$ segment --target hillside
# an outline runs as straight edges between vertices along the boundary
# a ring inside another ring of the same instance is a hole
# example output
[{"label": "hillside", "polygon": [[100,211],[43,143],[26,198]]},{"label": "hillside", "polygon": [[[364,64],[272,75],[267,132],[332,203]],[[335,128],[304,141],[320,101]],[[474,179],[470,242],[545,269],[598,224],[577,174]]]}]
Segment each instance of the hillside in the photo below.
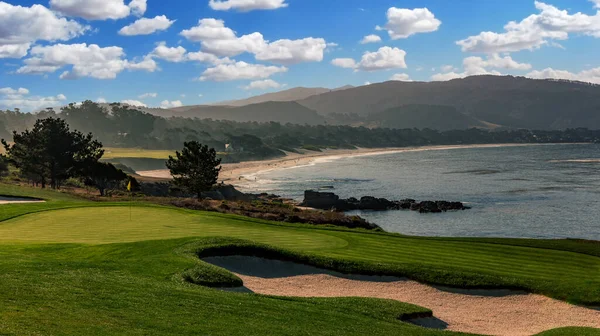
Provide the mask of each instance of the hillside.
[{"label": "hillside", "polygon": [[240,107],[222,106],[212,106],[204,105],[181,107],[168,110],[156,109],[149,110],[148,112],[155,115],[165,117],[178,117],[223,120],[242,122],[254,121],[259,122],[270,122],[272,121],[282,123],[307,124],[311,125],[322,124],[325,122],[325,118],[314,111],[307,108],[295,102],[265,102]]},{"label": "hillside", "polygon": [[359,87],[341,91],[325,93],[299,101],[299,103],[323,115],[340,114],[356,114],[364,117],[400,106],[418,104],[453,106],[459,112],[485,122],[513,128],[548,129],[559,129],[581,127],[600,129],[600,86],[577,82],[538,80],[507,76],[475,76],[446,82],[404,82],[394,81]]},{"label": "hillside", "polygon": [[217,106],[234,106],[239,107],[254,104],[272,101],[283,102],[292,101],[296,101],[320,94],[353,88],[352,86],[345,86],[335,89],[322,88],[320,87],[314,88],[298,87],[282,91],[251,97],[246,99],[226,101],[210,104]]},{"label": "hillside", "polygon": [[488,125],[474,118],[458,112],[456,108],[449,106],[423,105],[408,105],[394,108],[372,114],[366,118],[368,122],[371,126],[402,129],[411,128],[423,129],[427,128],[431,129],[435,129],[443,131],[450,130],[467,129],[475,127],[484,128],[488,128]]}]

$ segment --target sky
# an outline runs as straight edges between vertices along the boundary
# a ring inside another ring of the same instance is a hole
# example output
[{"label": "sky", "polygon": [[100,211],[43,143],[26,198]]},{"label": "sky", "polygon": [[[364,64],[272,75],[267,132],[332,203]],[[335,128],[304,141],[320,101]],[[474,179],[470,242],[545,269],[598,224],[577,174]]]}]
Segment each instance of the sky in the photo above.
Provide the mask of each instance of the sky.
[{"label": "sky", "polygon": [[349,85],[359,86],[391,80],[412,81],[440,81],[485,74],[576,80],[600,84],[600,0],[509,0],[497,1],[465,0],[67,0],[0,0],[0,109],[20,109],[25,112],[89,99],[100,102],[119,102],[151,107],[171,107],[202,104],[247,97],[300,86],[333,88]]}]

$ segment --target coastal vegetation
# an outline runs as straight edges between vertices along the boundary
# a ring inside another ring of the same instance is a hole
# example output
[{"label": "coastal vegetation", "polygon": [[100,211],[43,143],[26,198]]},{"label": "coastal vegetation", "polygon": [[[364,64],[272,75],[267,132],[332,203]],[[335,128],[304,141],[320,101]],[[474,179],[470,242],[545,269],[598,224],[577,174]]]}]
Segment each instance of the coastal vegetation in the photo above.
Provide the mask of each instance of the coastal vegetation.
[{"label": "coastal vegetation", "polygon": [[[580,304],[597,305],[600,301],[599,283],[600,255],[593,242],[562,240],[531,240],[426,238],[266,221],[232,215],[181,209],[144,203],[89,202],[76,196],[55,191],[13,186],[1,184],[0,194],[44,198],[46,203],[4,205],[0,214],[0,267],[2,271],[0,287],[0,334],[154,334],[177,335],[194,333],[240,335],[268,333],[275,330],[282,334],[310,334],[449,335],[453,333],[422,328],[400,321],[400,316],[428,313],[428,309],[392,301],[354,298],[322,299],[285,298],[224,292],[204,287],[239,285],[239,279],[224,270],[200,261],[198,256],[240,254],[265,256],[303,263],[348,273],[406,276],[422,282],[461,288],[504,288],[521,289]],[[549,333],[555,335],[599,334],[595,329],[568,328]]]},{"label": "coastal vegetation", "polygon": [[[86,101],[79,105],[71,104],[59,111],[50,109],[34,114],[11,111],[0,111],[0,136],[7,138],[11,136],[10,131],[22,132],[34,125],[36,120],[51,117],[64,119],[70,127],[84,133],[93,133],[95,138],[111,149],[105,154],[105,159],[141,170],[164,169],[164,161],[186,142],[196,141],[215,149],[223,163],[265,159],[284,156],[286,152],[294,152],[301,147],[315,152],[325,148],[352,149],[357,147],[370,148],[445,145],[508,143],[600,142],[600,132],[581,128],[573,129],[537,131],[533,130],[500,128],[492,130],[480,128],[441,131],[427,128],[385,128],[394,125],[401,127],[401,123],[391,119],[395,115],[394,111],[384,113],[386,121],[377,127],[328,124],[315,125],[268,122],[239,122],[223,120],[175,117],[165,118],[146,113],[130,106],[118,104],[102,104]],[[403,108],[404,114],[422,114],[422,107],[415,106]],[[446,113],[447,108],[436,107],[435,113]]]}]

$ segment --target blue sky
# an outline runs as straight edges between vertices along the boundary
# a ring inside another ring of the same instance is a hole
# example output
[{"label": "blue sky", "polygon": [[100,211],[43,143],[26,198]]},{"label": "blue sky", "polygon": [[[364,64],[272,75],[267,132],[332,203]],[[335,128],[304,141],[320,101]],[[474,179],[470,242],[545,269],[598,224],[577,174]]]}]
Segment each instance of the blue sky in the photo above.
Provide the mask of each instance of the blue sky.
[{"label": "blue sky", "polygon": [[[456,1],[438,0],[221,0],[75,0],[25,1],[0,1],[0,109],[19,107],[26,111],[88,99],[104,101],[127,101],[152,107],[200,104],[245,97],[298,86],[333,88],[349,84],[357,86],[394,79],[419,81],[446,80],[481,74],[508,74],[540,78],[562,78],[600,83],[600,0],[515,0],[493,1],[467,0]],[[360,43],[369,34],[371,43]]]}]

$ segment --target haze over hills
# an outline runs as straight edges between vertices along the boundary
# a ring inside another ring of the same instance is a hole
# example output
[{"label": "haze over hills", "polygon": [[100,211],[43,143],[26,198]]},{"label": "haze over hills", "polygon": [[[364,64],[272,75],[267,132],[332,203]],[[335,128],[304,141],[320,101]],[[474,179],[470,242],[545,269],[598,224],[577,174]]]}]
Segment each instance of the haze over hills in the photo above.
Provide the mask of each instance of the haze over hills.
[{"label": "haze over hills", "polygon": [[345,86],[337,89],[319,88],[314,88],[298,87],[282,91],[260,95],[245,99],[227,101],[215,103],[209,105],[226,106],[234,106],[238,107],[248,105],[272,101],[282,102],[289,101],[296,101],[308,98],[309,97],[320,94],[353,88],[353,86]]},{"label": "haze over hills", "polygon": [[173,108],[174,109],[147,109],[147,112],[154,115],[165,117],[178,117],[223,120],[228,120],[240,122],[247,122],[251,121],[262,122],[268,122],[273,121],[281,123],[305,124],[312,125],[325,124],[327,118],[294,101],[288,102],[279,102],[271,101],[238,107],[230,106],[218,106],[202,105]]},{"label": "haze over hills", "polygon": [[358,87],[344,87],[333,90],[322,88],[295,88],[242,100],[219,103],[232,105],[208,105],[186,106],[169,109],[158,109],[142,108],[145,112],[165,117],[209,118],[244,122],[249,121],[291,123],[315,125],[322,124],[335,124],[374,127],[404,128],[461,129],[474,127],[491,128],[561,129],[583,127],[600,130],[600,86],[579,82],[540,80],[508,76],[474,76],[445,82],[409,82],[393,81]]},{"label": "haze over hills", "polygon": [[365,117],[393,108],[405,105],[431,105],[452,106],[459,112],[483,122],[514,128],[547,129],[559,129],[581,127],[600,129],[600,86],[586,83],[549,80],[537,80],[520,77],[504,76],[475,76],[444,82],[407,82],[393,81],[359,87],[342,91],[325,93],[299,101],[299,103],[323,115],[352,114]]}]

